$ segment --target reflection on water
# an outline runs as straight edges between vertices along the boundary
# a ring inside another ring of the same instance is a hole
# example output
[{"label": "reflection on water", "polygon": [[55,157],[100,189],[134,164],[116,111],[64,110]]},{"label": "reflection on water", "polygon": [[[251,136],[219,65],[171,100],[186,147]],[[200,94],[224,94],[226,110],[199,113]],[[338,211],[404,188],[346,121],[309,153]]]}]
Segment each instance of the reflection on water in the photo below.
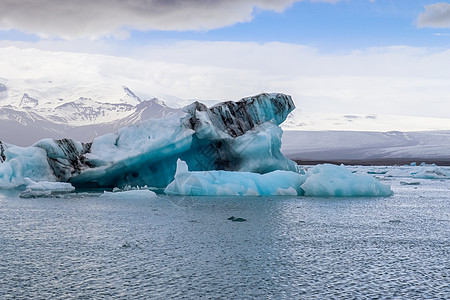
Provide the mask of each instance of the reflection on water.
[{"label": "reflection on water", "polygon": [[[450,190],[448,182],[427,180],[418,185],[401,185],[399,180],[391,182],[396,195],[388,198],[339,199],[288,197],[235,198],[231,197],[174,197],[162,196],[153,200],[114,200],[85,195],[60,198],[20,199],[14,191],[0,193],[0,298],[139,298],[238,298],[306,299],[341,298],[448,298],[450,294],[449,282]],[[246,219],[240,223],[228,219],[232,217]]]}]

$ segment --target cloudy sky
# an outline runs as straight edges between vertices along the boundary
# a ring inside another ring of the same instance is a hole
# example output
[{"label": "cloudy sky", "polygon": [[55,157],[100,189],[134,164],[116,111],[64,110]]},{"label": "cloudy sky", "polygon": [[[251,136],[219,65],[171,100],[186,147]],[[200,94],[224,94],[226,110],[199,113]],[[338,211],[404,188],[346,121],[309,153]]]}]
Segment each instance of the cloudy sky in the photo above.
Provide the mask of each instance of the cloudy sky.
[{"label": "cloudy sky", "polygon": [[61,78],[80,84],[86,79],[126,85],[140,95],[171,96],[186,99],[237,99],[262,92],[283,92],[292,95],[298,107],[307,112],[386,114],[450,118],[450,2],[423,0],[148,0],[0,0],[0,79]]}]

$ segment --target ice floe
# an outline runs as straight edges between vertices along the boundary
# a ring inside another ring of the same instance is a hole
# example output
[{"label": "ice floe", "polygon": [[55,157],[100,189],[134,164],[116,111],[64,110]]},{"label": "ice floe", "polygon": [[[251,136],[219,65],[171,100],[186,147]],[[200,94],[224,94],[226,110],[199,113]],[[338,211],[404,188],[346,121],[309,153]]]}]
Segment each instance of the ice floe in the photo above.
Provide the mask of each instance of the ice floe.
[{"label": "ice floe", "polygon": [[363,175],[353,174],[350,170],[343,166],[339,166],[328,164],[324,164],[322,165],[318,165],[310,169],[306,173],[307,178],[301,187],[305,191],[305,196],[326,196],[337,197],[378,196],[388,196],[392,194],[392,191],[389,185],[382,183],[371,176],[367,175]]},{"label": "ice floe", "polygon": [[132,190],[126,191],[110,192],[106,191],[102,194],[99,196],[104,198],[113,199],[137,199],[135,200],[142,199],[151,199],[157,197],[157,194],[154,192],[146,189],[142,189],[140,190]]},{"label": "ice floe", "polygon": [[352,173],[346,167],[327,164],[316,166],[310,169],[304,174],[288,171],[276,171],[264,174],[245,172],[215,171],[188,171],[188,165],[179,159],[174,181],[170,183],[165,190],[165,194],[190,195],[207,195],[211,196],[226,195],[251,196],[292,195],[342,197],[361,197],[388,196],[392,194],[390,186],[380,182],[370,175],[357,175]]},{"label": "ice floe", "polygon": [[167,194],[184,195],[205,195],[214,196],[225,195],[248,196],[290,195],[297,195],[303,193],[300,186],[305,180],[304,175],[289,171],[275,171],[264,174],[245,172],[217,171],[188,171],[188,166],[184,161],[178,160],[175,178],[166,188],[164,192]]}]

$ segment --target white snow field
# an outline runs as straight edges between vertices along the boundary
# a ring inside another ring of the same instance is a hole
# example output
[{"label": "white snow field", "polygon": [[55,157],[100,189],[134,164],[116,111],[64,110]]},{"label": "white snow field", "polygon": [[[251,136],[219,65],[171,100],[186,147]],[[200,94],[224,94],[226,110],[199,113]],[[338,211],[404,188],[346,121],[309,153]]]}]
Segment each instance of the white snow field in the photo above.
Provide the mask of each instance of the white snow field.
[{"label": "white snow field", "polygon": [[305,162],[310,161],[315,161],[342,162],[348,164],[370,163],[387,164],[401,164],[425,161],[429,163],[439,163],[447,165],[450,163],[450,131],[406,132],[399,132],[395,131],[387,132],[367,132],[345,131],[284,131],[282,141],[282,150],[283,154],[292,159]]}]

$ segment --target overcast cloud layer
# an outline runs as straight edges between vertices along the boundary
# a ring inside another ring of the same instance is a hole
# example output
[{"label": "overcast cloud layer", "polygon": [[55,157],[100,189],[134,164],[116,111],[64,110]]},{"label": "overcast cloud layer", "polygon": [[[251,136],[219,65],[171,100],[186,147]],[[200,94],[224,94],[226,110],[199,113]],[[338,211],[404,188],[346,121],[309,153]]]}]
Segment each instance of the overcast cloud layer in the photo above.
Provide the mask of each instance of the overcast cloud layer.
[{"label": "overcast cloud layer", "polygon": [[[36,34],[45,37],[60,37],[68,39],[85,38],[85,37],[94,38],[111,35],[121,38],[127,37],[128,29],[147,30],[205,30],[223,27],[240,22],[247,22],[252,19],[255,10],[272,10],[280,12],[295,2],[299,2],[304,0],[169,0],[137,0],[133,1],[113,0],[11,0],[2,0],[0,4],[0,29],[6,30],[13,29]],[[309,0],[313,2],[337,2],[340,0]]]},{"label": "overcast cloud layer", "polygon": [[[450,51],[410,47],[369,48],[339,55],[329,55],[321,54],[311,47],[280,43],[269,43],[265,44],[234,42],[182,42],[148,47],[135,54],[135,59],[97,55],[42,51],[32,49],[0,48],[0,82],[3,77],[7,86],[9,81],[20,80],[30,96],[39,98],[38,89],[31,87],[31,79],[39,87],[48,82],[63,90],[67,86],[88,86],[93,83],[115,86],[125,85],[144,98],[148,96],[158,96],[164,98],[169,95],[184,99],[202,99],[235,100],[262,92],[282,92],[292,95],[299,108],[309,113],[340,113],[387,114],[449,118],[450,114],[450,68],[445,68],[443,62],[450,62]],[[178,54],[183,48],[183,56]]]},{"label": "overcast cloud layer", "polygon": [[417,22],[419,27],[447,28],[450,28],[450,3],[438,3],[434,4],[425,6],[425,12],[421,13],[418,18]]},{"label": "overcast cloud layer", "polygon": [[[164,41],[135,46],[119,41],[106,39],[94,40],[84,39],[72,41],[53,39],[42,39],[36,42],[0,41],[0,79],[7,83],[17,80],[33,94],[28,79],[39,85],[43,82],[50,82],[58,89],[74,85],[87,86],[92,83],[128,86],[141,96],[172,96],[183,99],[206,99],[235,100],[262,92],[283,92],[292,95],[300,108],[309,112],[325,112],[411,115],[450,118],[450,66],[450,51],[445,48],[438,49],[401,46],[391,47],[366,48],[349,52],[322,53],[314,47],[282,43]],[[140,1],[102,0],[93,1],[45,0],[0,0],[0,27],[20,29],[51,36],[61,36],[71,39],[79,37],[96,37],[119,32],[128,28],[149,29],[190,29],[211,28],[248,20],[259,9],[282,11],[297,0],[144,0]],[[418,26],[447,27],[450,3],[439,3],[427,6],[418,19]],[[340,0],[302,0],[313,2],[337,2]],[[100,53],[106,55],[95,55],[86,53]]]}]

